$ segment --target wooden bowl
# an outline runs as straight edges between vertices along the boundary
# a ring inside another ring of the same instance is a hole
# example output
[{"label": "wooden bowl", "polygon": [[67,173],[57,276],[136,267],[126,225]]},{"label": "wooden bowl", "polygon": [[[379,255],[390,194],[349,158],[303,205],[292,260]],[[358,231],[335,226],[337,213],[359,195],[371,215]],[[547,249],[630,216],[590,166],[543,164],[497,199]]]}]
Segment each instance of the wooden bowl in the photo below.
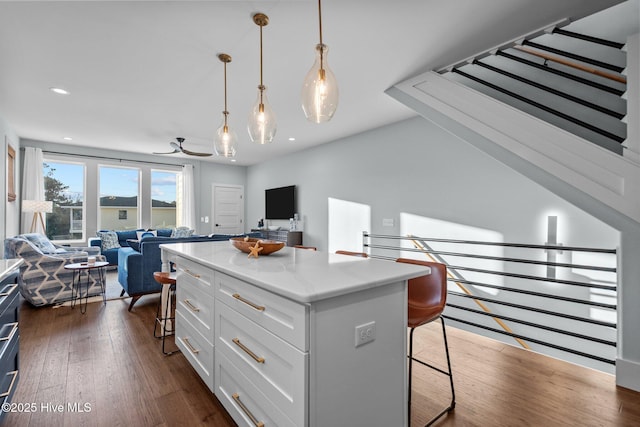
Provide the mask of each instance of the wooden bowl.
[{"label": "wooden bowl", "polygon": [[285,246],[285,243],[271,240],[266,240],[255,238],[233,237],[235,238],[229,238],[234,247],[245,253],[250,253],[250,247],[254,247],[256,244],[256,242],[259,242],[259,246],[263,248],[259,253],[259,255],[267,255],[277,251],[281,249]]}]

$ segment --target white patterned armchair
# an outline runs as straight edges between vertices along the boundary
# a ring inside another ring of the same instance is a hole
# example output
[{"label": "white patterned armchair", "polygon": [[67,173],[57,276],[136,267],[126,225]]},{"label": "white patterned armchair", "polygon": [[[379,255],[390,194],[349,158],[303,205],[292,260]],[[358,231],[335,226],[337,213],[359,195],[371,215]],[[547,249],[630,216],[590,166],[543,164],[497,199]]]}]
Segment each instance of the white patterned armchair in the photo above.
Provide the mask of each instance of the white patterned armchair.
[{"label": "white patterned armchair", "polygon": [[[65,264],[86,262],[89,255],[96,256],[96,261],[104,261],[104,256],[100,255],[100,248],[93,247],[85,248],[63,247],[55,245],[40,233],[29,233],[5,239],[4,246],[5,258],[21,258],[25,261],[21,267],[18,282],[20,291],[23,297],[34,306],[40,306],[60,303],[71,299],[71,287],[74,271],[64,269]],[[89,284],[89,295],[98,295],[102,290],[92,275]]]}]

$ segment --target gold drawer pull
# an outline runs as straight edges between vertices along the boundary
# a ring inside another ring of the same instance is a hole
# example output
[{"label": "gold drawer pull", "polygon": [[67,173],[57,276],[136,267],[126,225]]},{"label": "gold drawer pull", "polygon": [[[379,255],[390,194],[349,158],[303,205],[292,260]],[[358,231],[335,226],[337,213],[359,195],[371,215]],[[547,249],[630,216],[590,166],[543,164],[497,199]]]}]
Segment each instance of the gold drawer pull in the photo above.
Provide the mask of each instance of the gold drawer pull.
[{"label": "gold drawer pull", "polygon": [[196,354],[198,354],[200,350],[196,349],[189,341],[188,338],[184,337],[182,339],[186,346],[187,346],[191,353]]},{"label": "gold drawer pull", "polygon": [[12,374],[13,376],[12,380],[7,391],[0,394],[0,398],[2,398],[6,397],[10,395],[15,384],[18,374],[18,369],[14,371],[8,372],[7,375]]},{"label": "gold drawer pull", "polygon": [[15,284],[11,286],[10,290],[9,290],[5,292],[0,293],[0,297],[5,297],[11,294],[18,286],[18,284]]},{"label": "gold drawer pull", "polygon": [[260,363],[264,363],[265,361],[264,357],[259,357],[253,352],[249,349],[243,344],[242,344],[238,338],[233,338],[232,341],[239,347],[255,360],[256,362]]},{"label": "gold drawer pull", "polygon": [[259,311],[264,311],[265,309],[265,307],[264,306],[260,306],[252,302],[245,299],[238,294],[236,293],[235,292],[232,296],[236,299],[250,306]]},{"label": "gold drawer pull", "polygon": [[183,271],[184,271],[188,274],[195,278],[199,279],[201,277],[200,274],[197,274],[192,272],[188,269],[184,269]]},{"label": "gold drawer pull", "polygon": [[183,301],[185,305],[187,305],[188,308],[194,312],[199,312],[200,310],[200,309],[192,304],[189,299],[184,299]]},{"label": "gold drawer pull", "polygon": [[12,328],[9,334],[5,337],[1,337],[0,340],[1,341],[10,341],[13,337],[18,329],[18,322],[16,322],[7,324],[12,326]]},{"label": "gold drawer pull", "polygon": [[233,398],[243,411],[250,419],[256,427],[264,427],[264,423],[260,421],[257,420],[254,416],[248,409],[241,401],[239,396],[237,392],[232,395]]}]

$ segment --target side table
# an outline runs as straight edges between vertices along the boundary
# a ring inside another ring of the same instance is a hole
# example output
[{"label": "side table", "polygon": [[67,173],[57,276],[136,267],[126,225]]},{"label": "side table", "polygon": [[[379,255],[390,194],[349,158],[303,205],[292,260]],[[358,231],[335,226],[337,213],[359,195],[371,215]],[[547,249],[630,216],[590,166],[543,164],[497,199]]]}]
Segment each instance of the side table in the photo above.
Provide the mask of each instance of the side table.
[{"label": "side table", "polygon": [[[104,268],[110,264],[104,261],[97,261],[96,263],[90,264],[86,262],[68,264],[64,266],[65,269],[72,270],[73,274],[71,294],[71,306],[73,309],[78,298],[80,301],[80,310],[83,315],[86,311],[87,303],[88,303],[89,285],[92,270],[97,270],[98,274],[96,280],[99,284],[102,290],[103,302],[106,306],[105,277]],[[82,282],[81,278],[83,270],[86,274],[85,287],[85,298],[84,309],[82,303],[82,295],[81,290]]]}]

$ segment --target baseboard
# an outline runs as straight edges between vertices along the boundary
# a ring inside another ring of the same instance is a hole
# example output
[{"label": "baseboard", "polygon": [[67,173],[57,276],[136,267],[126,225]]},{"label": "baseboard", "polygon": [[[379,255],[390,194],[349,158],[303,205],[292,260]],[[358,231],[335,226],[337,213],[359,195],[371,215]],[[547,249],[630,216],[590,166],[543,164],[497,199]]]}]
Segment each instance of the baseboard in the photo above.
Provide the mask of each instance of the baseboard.
[{"label": "baseboard", "polygon": [[633,361],[618,358],[616,361],[616,381],[617,385],[637,391],[640,391],[640,363]]}]

